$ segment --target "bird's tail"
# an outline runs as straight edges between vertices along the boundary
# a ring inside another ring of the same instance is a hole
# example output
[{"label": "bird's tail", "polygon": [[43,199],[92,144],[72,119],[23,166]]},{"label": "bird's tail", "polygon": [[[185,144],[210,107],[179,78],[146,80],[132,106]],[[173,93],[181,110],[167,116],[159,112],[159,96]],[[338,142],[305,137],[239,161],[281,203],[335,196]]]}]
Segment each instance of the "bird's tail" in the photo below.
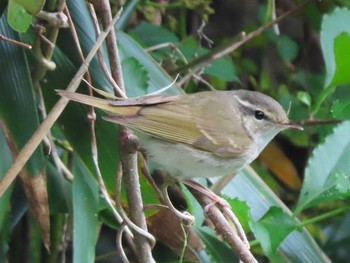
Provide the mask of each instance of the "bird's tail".
[{"label": "bird's tail", "polygon": [[120,106],[114,101],[112,101],[82,94],[68,91],[64,90],[57,90],[57,92],[60,96],[68,98],[68,99],[101,109],[108,112],[120,115],[132,115],[136,114],[140,107],[135,106],[127,107],[124,105],[120,105]]}]

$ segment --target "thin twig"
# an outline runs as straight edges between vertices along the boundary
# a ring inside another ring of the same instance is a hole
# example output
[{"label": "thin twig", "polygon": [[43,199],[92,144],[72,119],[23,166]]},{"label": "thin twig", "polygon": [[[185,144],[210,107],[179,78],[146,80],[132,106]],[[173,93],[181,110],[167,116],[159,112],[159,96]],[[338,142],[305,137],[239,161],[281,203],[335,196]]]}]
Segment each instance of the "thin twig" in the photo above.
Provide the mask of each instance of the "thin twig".
[{"label": "thin twig", "polygon": [[[102,70],[105,76],[114,89],[116,94],[120,94],[122,96],[120,97],[126,98],[125,92],[122,90],[121,89],[113,78],[110,74],[104,61],[102,52],[101,48],[100,48],[97,53],[98,57],[98,60]],[[96,37],[97,36],[100,34],[100,30],[97,19],[95,10],[93,5],[89,3],[87,5],[93,21]]]},{"label": "thin twig", "polygon": [[24,48],[31,49],[32,49],[32,46],[16,40],[9,38],[5,37],[4,35],[0,34],[0,40],[2,40],[10,43],[13,44],[17,45]]},{"label": "thin twig", "polygon": [[305,126],[322,125],[329,125],[338,124],[342,122],[342,120],[336,119],[330,120],[312,119],[306,119],[308,120],[299,121],[298,123],[301,125]]},{"label": "thin twig", "polygon": [[[123,78],[120,58],[118,48],[116,35],[115,30],[111,30],[108,35],[106,39],[106,43],[111,72],[113,78],[117,84],[125,95],[125,89],[124,82]],[[104,28],[108,26],[111,22],[112,18],[110,4],[108,0],[99,0],[102,19],[102,23]],[[122,94],[115,93],[115,95],[122,98]]]}]

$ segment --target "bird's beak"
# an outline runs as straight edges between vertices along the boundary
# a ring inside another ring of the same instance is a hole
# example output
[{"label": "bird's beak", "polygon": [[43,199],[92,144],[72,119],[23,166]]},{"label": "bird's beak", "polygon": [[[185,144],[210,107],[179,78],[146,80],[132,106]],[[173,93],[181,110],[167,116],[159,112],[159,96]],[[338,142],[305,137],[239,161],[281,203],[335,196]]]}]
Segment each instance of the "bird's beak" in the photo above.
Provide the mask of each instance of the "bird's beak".
[{"label": "bird's beak", "polygon": [[294,129],[299,130],[304,130],[302,126],[299,124],[295,122],[293,122],[289,120],[289,121],[282,123],[286,128]]}]

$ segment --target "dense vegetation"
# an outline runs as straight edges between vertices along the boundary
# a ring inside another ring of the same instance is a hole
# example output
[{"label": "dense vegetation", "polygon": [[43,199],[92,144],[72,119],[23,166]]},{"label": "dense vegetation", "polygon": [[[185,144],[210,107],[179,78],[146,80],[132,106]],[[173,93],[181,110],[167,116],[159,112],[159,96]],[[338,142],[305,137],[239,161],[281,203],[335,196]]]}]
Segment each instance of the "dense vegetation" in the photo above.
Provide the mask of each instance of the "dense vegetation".
[{"label": "dense vegetation", "polygon": [[[350,233],[349,225],[350,161],[350,5],[347,1],[191,1],[184,0],[166,1],[130,0],[126,2],[115,26],[115,35],[118,42],[118,52],[113,51],[113,36],[101,48],[101,60],[94,56],[84,77],[87,82],[80,82],[84,72],[82,64],[97,40],[95,25],[99,24],[102,32],[109,24],[108,11],[115,15],[120,9],[121,3],[94,0],[91,5],[83,1],[8,0],[0,3],[0,179],[0,262],[118,262],[121,252],[117,245],[121,245],[130,261],[137,261],[122,219],[118,220],[115,213],[131,215],[128,187],[123,183],[118,187],[125,150],[119,146],[119,127],[103,120],[101,111],[96,110],[96,119],[92,118],[94,111],[82,105],[61,101],[55,90],[79,87],[81,93],[92,92],[90,82],[98,91],[95,95],[121,95],[115,86],[125,87],[128,98],[142,96],[167,86],[177,77],[176,83],[164,92],[170,94],[192,93],[212,89],[224,90],[239,89],[258,90],[273,97],[289,110],[289,117],[304,126],[304,132],[285,131],[276,138],[253,164],[227,183],[221,192],[239,219],[250,241],[251,251],[259,262],[344,262],[348,260]],[[161,203],[147,174],[143,160],[139,154],[138,169],[145,216],[149,232],[158,240],[151,253],[157,262],[231,262],[237,257],[226,240],[211,228],[212,222],[204,217],[203,210],[188,190],[181,184],[172,187],[171,198],[178,209],[186,209],[197,218],[192,226],[183,226],[175,215],[154,205]],[[93,23],[91,6],[95,6],[98,23]],[[200,179],[201,184],[211,186],[215,180]],[[279,23],[269,23],[277,18]],[[135,239],[143,239],[135,233]],[[31,45],[29,50],[23,43]]]}]

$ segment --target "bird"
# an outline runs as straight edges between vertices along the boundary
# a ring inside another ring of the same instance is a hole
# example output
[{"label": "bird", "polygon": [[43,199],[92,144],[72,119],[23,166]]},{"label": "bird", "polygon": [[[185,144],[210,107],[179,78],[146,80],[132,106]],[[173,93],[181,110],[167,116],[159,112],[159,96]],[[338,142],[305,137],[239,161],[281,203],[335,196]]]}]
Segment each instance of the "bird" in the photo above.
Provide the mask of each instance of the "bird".
[{"label": "bird", "polygon": [[301,126],[289,120],[286,113],[280,104],[272,98],[260,92],[244,90],[222,91],[213,91],[201,92],[188,95],[153,95],[133,99],[117,100],[113,101],[72,92],[60,90],[58,94],[71,100],[99,108],[113,114],[103,118],[106,120],[123,125],[137,131],[141,141],[142,146],[146,149],[148,157],[159,166],[177,178],[213,177],[225,175],[229,173],[236,173],[256,159],[265,146],[281,131],[288,128],[302,130]]},{"label": "bird", "polygon": [[147,95],[143,97],[113,100],[100,98],[63,90],[58,90],[58,94],[68,99],[101,109],[109,114],[103,118],[108,121],[125,126],[134,131],[141,142],[142,147],[146,150],[147,156],[157,167],[163,169],[178,180],[182,180],[202,177],[206,178],[231,174],[237,174],[245,167],[255,160],[268,143],[280,132],[286,129],[292,129],[303,130],[302,126],[290,120],[282,106],[271,97],[260,92],[241,89],[240,90],[218,91],[207,91],[183,95]]}]

